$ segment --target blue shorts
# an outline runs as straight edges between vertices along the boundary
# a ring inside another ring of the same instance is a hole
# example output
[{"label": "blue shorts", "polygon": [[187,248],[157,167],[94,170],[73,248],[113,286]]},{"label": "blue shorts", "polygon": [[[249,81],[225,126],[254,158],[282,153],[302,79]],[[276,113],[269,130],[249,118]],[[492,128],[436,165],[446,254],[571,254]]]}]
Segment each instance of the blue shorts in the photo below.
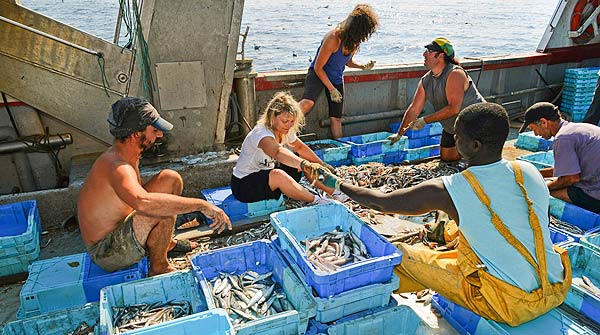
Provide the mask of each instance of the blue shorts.
[{"label": "blue shorts", "polygon": [[600,214],[600,200],[594,198],[585,193],[583,190],[575,186],[572,185],[567,187],[567,193],[573,204],[592,212]]}]

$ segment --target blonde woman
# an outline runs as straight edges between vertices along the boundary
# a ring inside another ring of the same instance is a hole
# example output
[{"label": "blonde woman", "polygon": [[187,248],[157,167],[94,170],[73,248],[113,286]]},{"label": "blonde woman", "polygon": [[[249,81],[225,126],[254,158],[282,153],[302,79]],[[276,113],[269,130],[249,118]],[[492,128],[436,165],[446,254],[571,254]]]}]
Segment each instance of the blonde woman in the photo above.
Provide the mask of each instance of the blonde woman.
[{"label": "blonde woman", "polygon": [[[333,171],[328,164],[323,163],[313,151],[297,137],[297,133],[304,125],[304,116],[297,101],[288,92],[277,92],[267,105],[265,111],[258,121],[256,125],[246,137],[242,145],[241,152],[231,178],[231,186],[233,195],[239,200],[246,203],[279,198],[282,193],[290,198],[316,204],[331,202],[331,200],[313,194],[298,183],[304,170],[309,181],[313,181],[319,168],[324,166]],[[333,189],[324,187],[321,183],[315,184],[327,193],[332,195]],[[339,193],[334,196],[343,198],[338,200],[345,200],[345,195]],[[289,150],[286,146],[294,150],[298,155]]]}]

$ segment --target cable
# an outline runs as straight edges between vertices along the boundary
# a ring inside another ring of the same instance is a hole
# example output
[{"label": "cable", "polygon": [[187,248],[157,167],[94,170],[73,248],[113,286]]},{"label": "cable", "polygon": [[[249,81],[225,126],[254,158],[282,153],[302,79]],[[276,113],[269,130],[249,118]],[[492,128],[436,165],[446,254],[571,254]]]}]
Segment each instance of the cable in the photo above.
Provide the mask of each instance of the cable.
[{"label": "cable", "polygon": [[18,137],[20,137],[20,134],[13,115],[11,110],[10,109],[9,104],[7,100],[6,95],[4,92],[1,92],[2,97],[4,105],[12,125],[14,129],[17,136]]}]

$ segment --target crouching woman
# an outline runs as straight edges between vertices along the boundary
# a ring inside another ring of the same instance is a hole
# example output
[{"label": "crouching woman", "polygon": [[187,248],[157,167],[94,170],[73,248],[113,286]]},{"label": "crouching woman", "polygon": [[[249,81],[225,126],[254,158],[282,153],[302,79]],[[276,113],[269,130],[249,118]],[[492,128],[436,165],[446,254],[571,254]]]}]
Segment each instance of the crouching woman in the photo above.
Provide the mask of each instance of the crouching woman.
[{"label": "crouching woman", "polygon": [[[273,96],[256,125],[245,138],[237,163],[233,170],[231,185],[233,195],[239,200],[247,203],[270,199],[278,199],[282,193],[290,198],[316,204],[329,202],[330,200],[313,194],[298,183],[302,176],[302,172],[306,173],[307,179],[312,182],[317,177],[319,166],[334,169],[322,162],[310,148],[296,136],[305,123],[304,115],[301,111],[298,103],[288,92],[278,92]],[[332,194],[333,189],[324,187],[320,182],[315,184],[328,194]],[[297,154],[293,153],[290,149],[294,150]]]}]

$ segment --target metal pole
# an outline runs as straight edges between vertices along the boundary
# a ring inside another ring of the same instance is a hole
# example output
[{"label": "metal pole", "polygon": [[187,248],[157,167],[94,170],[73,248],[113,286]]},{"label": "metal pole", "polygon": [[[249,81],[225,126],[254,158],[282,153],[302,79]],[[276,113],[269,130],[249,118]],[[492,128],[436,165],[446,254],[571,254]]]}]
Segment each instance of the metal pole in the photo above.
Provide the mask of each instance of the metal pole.
[{"label": "metal pole", "polygon": [[7,154],[17,152],[26,151],[31,148],[37,146],[44,146],[57,147],[69,144],[72,144],[72,136],[68,133],[63,134],[50,136],[39,141],[32,140],[28,139],[23,139],[18,141],[14,141],[10,142],[0,143],[0,154]]}]

